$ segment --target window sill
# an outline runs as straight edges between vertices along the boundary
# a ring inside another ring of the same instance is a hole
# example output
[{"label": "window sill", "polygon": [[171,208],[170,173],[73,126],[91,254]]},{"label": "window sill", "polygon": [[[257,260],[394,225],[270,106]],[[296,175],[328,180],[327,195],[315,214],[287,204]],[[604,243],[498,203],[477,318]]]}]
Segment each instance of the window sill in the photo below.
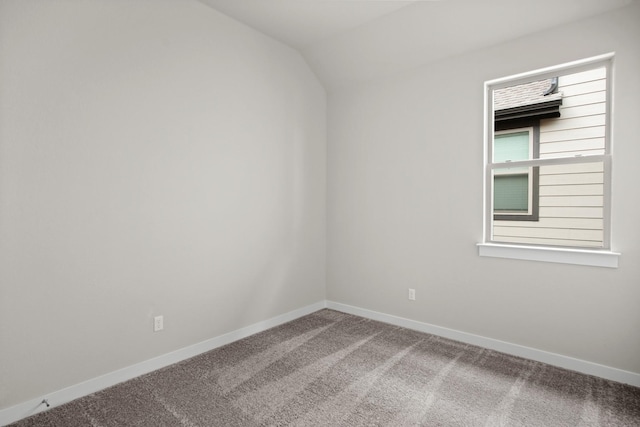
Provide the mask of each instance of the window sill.
[{"label": "window sill", "polygon": [[613,268],[618,268],[618,261],[621,254],[605,250],[596,250],[565,248],[524,246],[508,244],[486,243],[478,243],[479,256],[505,258],[536,261],[593,266]]}]

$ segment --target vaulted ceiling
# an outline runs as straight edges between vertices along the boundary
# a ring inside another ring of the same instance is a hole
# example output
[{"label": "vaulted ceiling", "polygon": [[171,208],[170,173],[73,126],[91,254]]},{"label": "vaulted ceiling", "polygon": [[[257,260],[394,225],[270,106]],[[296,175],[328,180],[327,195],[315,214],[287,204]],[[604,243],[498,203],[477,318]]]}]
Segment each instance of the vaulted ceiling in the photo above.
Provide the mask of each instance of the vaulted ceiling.
[{"label": "vaulted ceiling", "polygon": [[639,0],[416,0],[411,1],[393,0],[199,0],[203,3],[300,51],[327,89],[351,83],[380,77],[445,58],[492,45],[608,11]]}]

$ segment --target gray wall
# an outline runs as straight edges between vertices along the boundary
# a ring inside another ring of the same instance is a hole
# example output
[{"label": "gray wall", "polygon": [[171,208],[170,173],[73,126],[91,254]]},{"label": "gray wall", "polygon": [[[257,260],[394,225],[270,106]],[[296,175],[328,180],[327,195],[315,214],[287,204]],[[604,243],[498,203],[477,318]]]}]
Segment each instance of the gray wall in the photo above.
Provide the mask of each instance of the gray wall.
[{"label": "gray wall", "polygon": [[[604,15],[415,69],[399,75],[328,94],[328,244],[327,297],[331,300],[640,373],[640,309],[640,190],[638,186],[640,87],[640,4],[635,4]],[[614,78],[613,250],[622,252],[619,269],[612,269],[478,257],[476,245],[482,238],[483,81],[606,53],[616,51]],[[417,301],[407,301],[407,288],[416,288]]]},{"label": "gray wall", "polygon": [[[0,10],[0,409],[325,299],[325,154],[325,91],[298,53],[194,1],[145,0],[127,1],[40,1],[2,0]],[[152,333],[152,317],[164,314],[165,331]]]}]

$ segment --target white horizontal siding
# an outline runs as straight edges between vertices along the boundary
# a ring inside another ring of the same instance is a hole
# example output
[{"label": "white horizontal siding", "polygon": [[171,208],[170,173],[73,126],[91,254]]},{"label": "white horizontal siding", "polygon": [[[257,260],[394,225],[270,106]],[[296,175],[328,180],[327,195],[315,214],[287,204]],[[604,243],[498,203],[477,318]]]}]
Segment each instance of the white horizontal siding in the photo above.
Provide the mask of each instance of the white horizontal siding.
[{"label": "white horizontal siding", "polygon": [[564,174],[542,175],[540,177],[540,186],[551,185],[571,185],[594,184],[603,184],[603,172],[594,172],[592,173],[570,174]]},{"label": "white horizontal siding", "polygon": [[576,218],[603,218],[603,209],[600,207],[539,207],[539,215],[543,217],[553,217]]},{"label": "white horizontal siding", "polygon": [[539,221],[510,221],[498,220],[494,221],[494,225],[498,227],[511,227],[516,228],[520,227],[531,228],[565,228],[570,229],[574,228],[579,229],[603,230],[603,220],[600,218],[540,218]]},{"label": "white horizontal siding", "polygon": [[552,157],[558,157],[558,154],[563,154],[568,157],[573,157],[581,152],[595,150],[604,150],[605,139],[601,137],[599,138],[589,138],[555,142],[541,143],[540,146],[540,155],[542,159],[544,155],[557,154]]},{"label": "white horizontal siding", "polygon": [[526,238],[522,237],[500,236],[494,234],[494,241],[508,243],[516,243],[561,246],[583,247],[598,248],[603,248],[603,241],[574,240],[551,239],[539,238]]},{"label": "white horizontal siding", "polygon": [[542,207],[558,207],[562,206],[567,207],[603,207],[603,196],[590,195],[588,196],[546,196],[540,197],[539,206]]},{"label": "white horizontal siding", "polygon": [[563,97],[562,106],[561,108],[566,108],[597,103],[606,103],[606,91],[598,91],[600,92],[595,92],[567,97]]},{"label": "white horizontal siding", "polygon": [[559,86],[563,87],[595,80],[600,80],[606,78],[606,70],[605,66],[600,68],[594,69],[572,74],[560,76],[559,79]]},{"label": "white horizontal siding", "polygon": [[576,185],[554,185],[540,186],[539,191],[539,196],[567,196],[590,195],[603,195],[604,191],[603,184],[580,184]]},{"label": "white horizontal siding", "polygon": [[590,163],[584,163],[561,165],[556,165],[540,166],[540,175],[563,174],[585,173],[598,172],[604,172],[604,166],[602,162],[592,162]]},{"label": "white horizontal siding", "polygon": [[513,227],[502,227],[494,226],[494,235],[506,237],[538,238],[549,239],[573,240],[592,241],[602,241],[603,237],[603,230],[574,229],[558,228],[527,228],[517,229]]},{"label": "white horizontal siding", "polygon": [[605,137],[605,126],[601,125],[595,125],[586,127],[554,131],[545,131],[541,129],[540,136],[540,142],[542,146],[545,143],[581,140],[595,138],[601,138]]},{"label": "white horizontal siding", "polygon": [[[606,110],[606,102],[597,102],[599,103],[585,104],[581,104],[569,107],[564,106],[564,105],[560,108],[561,116],[558,120],[562,120],[572,118],[589,116],[596,115],[605,114]],[[542,124],[545,129],[547,128],[547,124],[553,122],[553,119],[546,119]]]},{"label": "white horizontal siding", "polygon": [[591,81],[565,86],[564,87],[560,81],[559,91],[562,92],[563,98],[568,97],[590,93],[598,92],[606,90],[606,79],[601,79],[599,80]]},{"label": "white horizontal siding", "polygon": [[555,120],[547,120],[543,129],[541,129],[541,135],[552,131],[569,130],[594,127],[596,126],[600,126],[604,127],[606,118],[604,114],[600,114],[596,115],[590,115],[573,117],[569,118],[565,117]]}]

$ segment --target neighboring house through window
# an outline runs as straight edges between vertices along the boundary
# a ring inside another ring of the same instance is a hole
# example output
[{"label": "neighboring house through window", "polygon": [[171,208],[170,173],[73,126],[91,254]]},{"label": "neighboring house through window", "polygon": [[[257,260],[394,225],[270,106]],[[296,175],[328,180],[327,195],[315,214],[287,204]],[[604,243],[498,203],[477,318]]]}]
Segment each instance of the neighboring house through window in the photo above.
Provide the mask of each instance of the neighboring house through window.
[{"label": "neighboring house through window", "polygon": [[[548,120],[560,117],[560,107],[562,103],[562,94],[557,92],[558,78],[551,78],[503,88],[493,91],[494,122],[493,163],[505,163],[539,158],[540,123],[542,119]],[[495,220],[512,221],[539,221],[539,167],[522,167],[520,168],[503,168],[494,170],[493,187],[494,194],[493,203]]]}]

